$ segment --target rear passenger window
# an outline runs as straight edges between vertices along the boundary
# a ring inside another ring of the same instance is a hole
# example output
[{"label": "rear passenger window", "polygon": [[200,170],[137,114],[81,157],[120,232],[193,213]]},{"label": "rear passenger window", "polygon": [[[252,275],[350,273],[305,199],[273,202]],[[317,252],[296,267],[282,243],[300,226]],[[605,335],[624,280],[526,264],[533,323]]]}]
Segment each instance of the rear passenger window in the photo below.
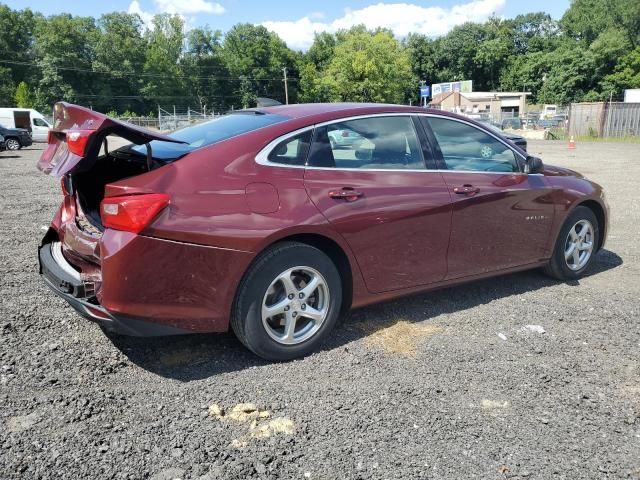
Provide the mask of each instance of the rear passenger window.
[{"label": "rear passenger window", "polygon": [[408,116],[390,116],[388,117],[373,117],[334,123],[324,127],[316,128],[315,134],[308,162],[308,166],[325,167],[332,167],[344,169],[425,169],[422,153],[412,119]]},{"label": "rear passenger window", "polygon": [[268,157],[268,161],[281,164],[289,165],[304,166],[306,161],[312,134],[312,130],[310,130],[284,140],[271,150]]},{"label": "rear passenger window", "polygon": [[429,117],[428,122],[435,136],[442,153],[443,159],[448,170],[462,171],[515,172],[519,170],[514,152],[503,143],[487,133],[475,127],[458,121],[440,118]]}]

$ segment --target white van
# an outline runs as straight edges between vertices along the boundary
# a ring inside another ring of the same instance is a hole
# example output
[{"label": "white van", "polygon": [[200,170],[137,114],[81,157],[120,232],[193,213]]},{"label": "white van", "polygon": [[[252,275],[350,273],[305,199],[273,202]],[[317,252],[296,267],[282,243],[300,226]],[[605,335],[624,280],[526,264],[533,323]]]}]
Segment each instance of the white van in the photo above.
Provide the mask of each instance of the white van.
[{"label": "white van", "polygon": [[48,139],[48,132],[51,127],[48,121],[44,118],[42,114],[33,109],[7,108],[0,108],[0,125],[6,128],[23,128],[29,130],[32,134],[32,140],[35,142],[46,142]]}]

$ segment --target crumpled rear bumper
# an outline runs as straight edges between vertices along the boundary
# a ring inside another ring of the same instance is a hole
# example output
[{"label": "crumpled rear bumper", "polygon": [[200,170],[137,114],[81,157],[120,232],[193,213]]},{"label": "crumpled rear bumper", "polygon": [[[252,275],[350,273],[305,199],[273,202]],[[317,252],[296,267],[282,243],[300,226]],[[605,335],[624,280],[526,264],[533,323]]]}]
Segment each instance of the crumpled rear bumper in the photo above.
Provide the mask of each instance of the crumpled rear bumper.
[{"label": "crumpled rear bumper", "polygon": [[55,294],[67,301],[77,312],[85,318],[99,324],[103,328],[114,333],[135,336],[156,336],[186,334],[192,332],[171,326],[148,321],[110,312],[99,304],[95,296],[95,287],[93,283],[81,280],[80,273],[63,258],[60,242],[49,242],[45,241],[38,249],[39,265],[39,272],[45,282]]}]

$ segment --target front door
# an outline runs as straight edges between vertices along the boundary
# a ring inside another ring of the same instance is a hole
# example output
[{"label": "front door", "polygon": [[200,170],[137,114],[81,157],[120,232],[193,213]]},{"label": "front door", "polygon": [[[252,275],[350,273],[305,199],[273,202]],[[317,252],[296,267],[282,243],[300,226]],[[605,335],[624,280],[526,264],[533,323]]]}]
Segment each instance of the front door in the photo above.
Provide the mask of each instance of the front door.
[{"label": "front door", "polygon": [[426,169],[424,157],[413,120],[410,116],[374,116],[316,127],[304,179],[306,189],[312,201],[350,245],[364,277],[367,288],[372,292],[381,292],[419,286],[442,280],[446,274],[446,253],[448,244],[451,212],[449,192],[441,174]]},{"label": "front door", "polygon": [[41,118],[36,117],[32,117],[32,139],[37,142],[46,142],[48,138],[48,133],[50,127],[48,123]]},{"label": "front door", "polygon": [[424,118],[426,126],[431,129],[436,146],[436,155],[445,182],[451,194],[453,205],[451,236],[448,254],[448,279],[484,273],[538,262],[549,257],[548,242],[554,215],[554,206],[550,198],[551,190],[543,175],[527,175],[521,171],[521,164],[515,151],[503,141],[477,127],[462,121],[433,116]]}]

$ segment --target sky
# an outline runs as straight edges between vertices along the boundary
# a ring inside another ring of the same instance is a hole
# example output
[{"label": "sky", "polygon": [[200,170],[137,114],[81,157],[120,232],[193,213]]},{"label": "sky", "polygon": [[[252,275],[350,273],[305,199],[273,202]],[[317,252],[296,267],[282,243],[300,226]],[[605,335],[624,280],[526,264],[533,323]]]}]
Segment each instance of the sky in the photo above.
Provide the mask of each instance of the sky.
[{"label": "sky", "polygon": [[109,0],[96,3],[85,0],[0,0],[13,9],[29,8],[47,15],[66,12],[74,15],[99,17],[103,13],[114,11],[126,11],[139,14],[146,22],[154,14],[163,12],[179,14],[183,17],[188,28],[208,25],[213,29],[227,30],[235,24],[240,22],[260,24],[275,32],[293,49],[305,50],[312,44],[314,31],[332,31],[358,24],[365,24],[368,28],[383,27],[390,28],[401,39],[410,32],[422,33],[431,36],[439,36],[445,34],[456,25],[469,21],[484,21],[493,14],[506,18],[534,11],[545,11],[558,20],[569,6],[569,0],[538,0],[534,2],[526,0],[407,0],[403,1],[349,0],[327,0],[308,2],[298,1],[252,0]]}]

